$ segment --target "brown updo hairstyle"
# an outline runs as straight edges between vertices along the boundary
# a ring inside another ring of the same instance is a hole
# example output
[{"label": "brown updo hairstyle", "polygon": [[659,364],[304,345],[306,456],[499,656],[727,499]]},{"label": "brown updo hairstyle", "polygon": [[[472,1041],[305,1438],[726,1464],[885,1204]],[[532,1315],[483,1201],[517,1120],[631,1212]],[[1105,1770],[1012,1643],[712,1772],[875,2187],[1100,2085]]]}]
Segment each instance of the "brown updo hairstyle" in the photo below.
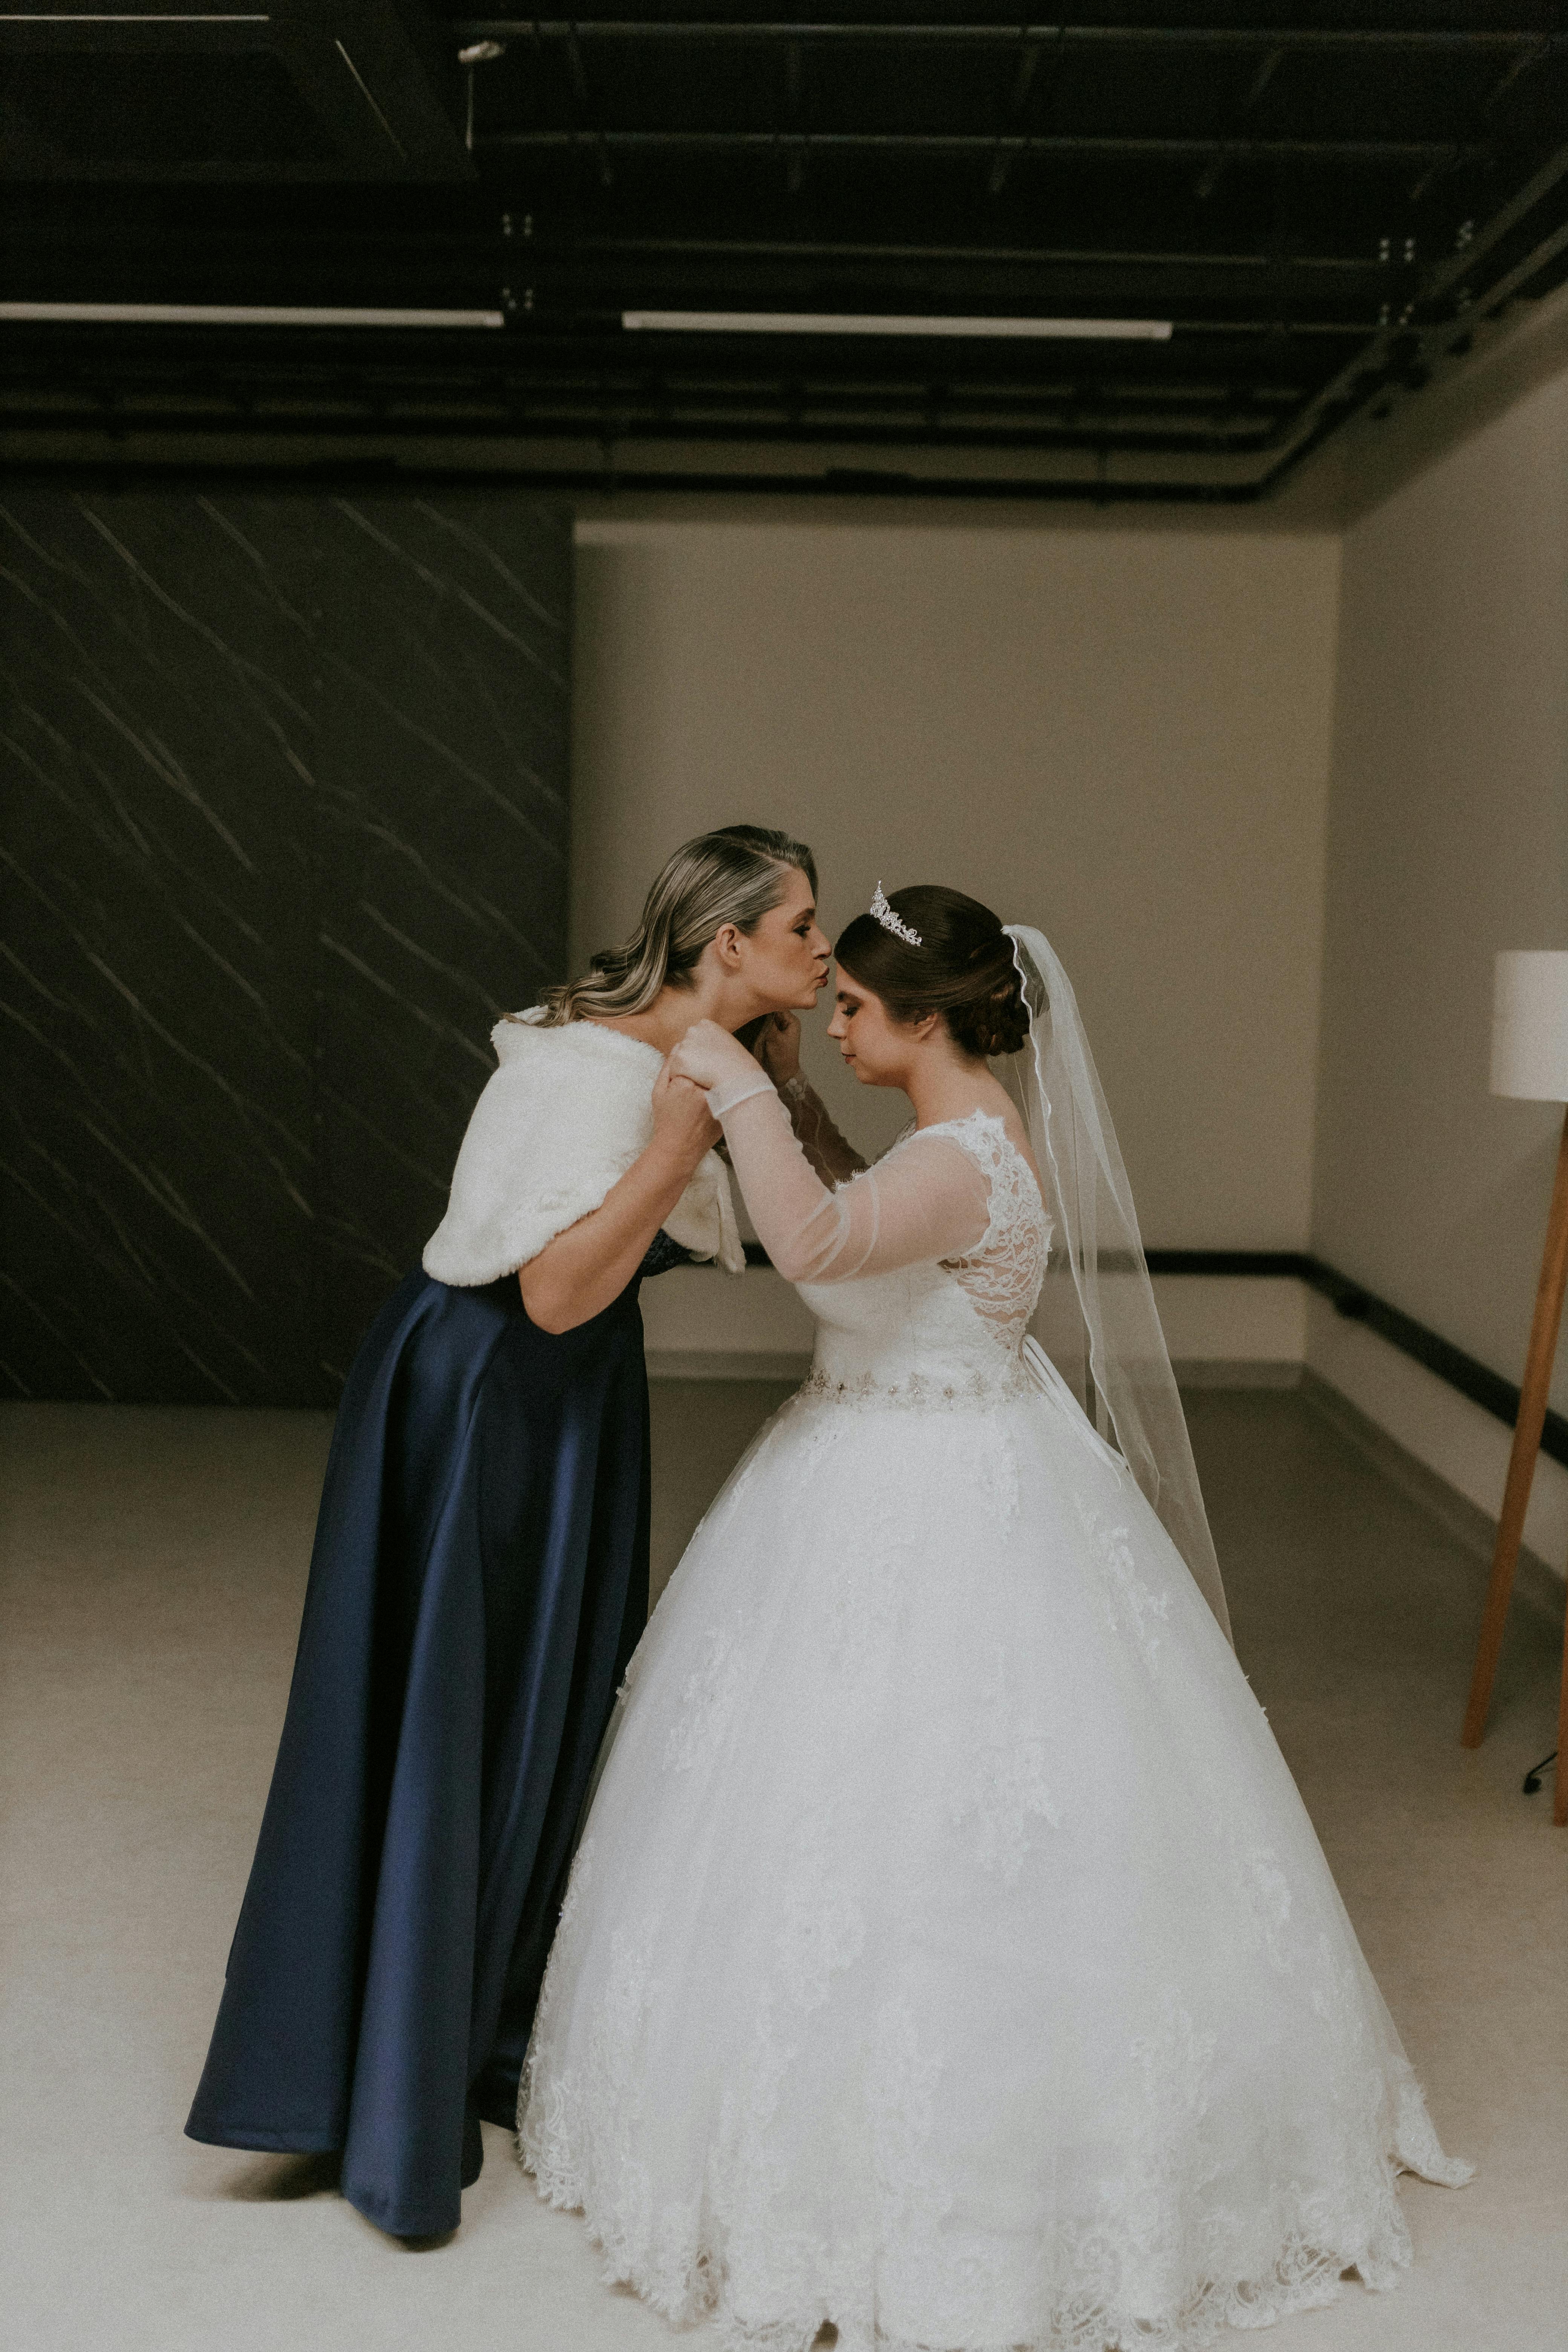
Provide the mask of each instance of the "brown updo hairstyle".
[{"label": "brown updo hairstyle", "polygon": [[914,948],[866,912],[850,922],[836,943],[835,953],[841,970],[877,995],[895,1020],[908,1024],[938,1013],[960,1051],[984,1059],[1018,1052],[1028,1039],[1028,1018],[1012,943],[994,912],[959,891],[935,885],[909,887],[890,894],[889,907],[922,940]]}]

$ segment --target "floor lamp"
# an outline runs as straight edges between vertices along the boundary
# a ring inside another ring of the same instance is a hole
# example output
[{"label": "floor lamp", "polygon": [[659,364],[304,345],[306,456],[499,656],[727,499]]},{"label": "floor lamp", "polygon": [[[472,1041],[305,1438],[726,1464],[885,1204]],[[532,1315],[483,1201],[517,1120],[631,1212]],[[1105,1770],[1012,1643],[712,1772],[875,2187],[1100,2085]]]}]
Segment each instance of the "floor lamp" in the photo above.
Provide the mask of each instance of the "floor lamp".
[{"label": "floor lamp", "polygon": [[[1568,1116],[1565,1112],[1520,1402],[1483,1620],[1461,1739],[1470,1748],[1481,1742],[1502,1640],[1545,1413],[1568,1275]],[[1496,959],[1490,1090],[1498,1096],[1568,1104],[1568,951],[1506,951]],[[1566,1622],[1552,1817],[1558,1825],[1568,1822],[1568,1632]]]}]

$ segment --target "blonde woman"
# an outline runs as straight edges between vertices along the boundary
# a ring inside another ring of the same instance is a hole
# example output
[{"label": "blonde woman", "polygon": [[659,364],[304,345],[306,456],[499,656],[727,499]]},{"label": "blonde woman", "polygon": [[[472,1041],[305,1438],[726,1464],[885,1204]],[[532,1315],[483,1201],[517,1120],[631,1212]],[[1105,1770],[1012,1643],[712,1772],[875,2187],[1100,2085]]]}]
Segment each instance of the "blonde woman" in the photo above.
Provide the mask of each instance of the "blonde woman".
[{"label": "blonde woman", "polygon": [[481,2162],[480,2117],[509,2125],[574,1830],[608,1710],[647,1614],[647,1405],[638,1289],[642,1277],[692,1257],[743,1265],[716,1125],[700,1088],[669,1075],[665,1058],[695,1021],[731,1034],[762,1016],[814,1003],[828,968],[810,850],[782,834],[737,825],[687,842],[655,880],[633,939],[492,1034],[498,1062],[464,1136],[444,1221],[361,1345],[346,1385],[329,1461],[288,1715],[212,2042],[186,2131],[224,2147],[340,2155],[342,2193],[389,2234],[423,2238],[450,2231]]}]

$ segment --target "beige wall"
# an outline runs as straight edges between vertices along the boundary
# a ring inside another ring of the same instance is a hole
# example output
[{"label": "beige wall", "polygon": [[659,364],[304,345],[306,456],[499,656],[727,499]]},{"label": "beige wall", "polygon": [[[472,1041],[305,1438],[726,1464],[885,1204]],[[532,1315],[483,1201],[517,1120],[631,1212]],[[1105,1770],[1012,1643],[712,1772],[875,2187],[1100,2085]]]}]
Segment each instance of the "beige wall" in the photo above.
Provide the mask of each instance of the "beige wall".
[{"label": "beige wall", "polygon": [[[1568,947],[1568,373],[1536,390],[1352,528],[1343,540],[1336,724],[1328,840],[1328,887],[1313,1245],[1320,1255],[1510,1377],[1519,1378],[1536,1279],[1560,1110],[1491,1099],[1488,1087],[1492,958],[1500,947]],[[1568,1410],[1568,1350],[1562,1351],[1554,1397]]]},{"label": "beige wall", "polygon": [[[1534,386],[1334,539],[1150,517],[833,518],[816,510],[694,520],[688,510],[580,524],[575,782],[576,954],[627,929],[649,871],[685,833],[743,814],[792,826],[819,847],[830,927],[865,905],[875,879],[946,878],[1051,930],[1079,986],[1152,1245],[1310,1246],[1511,1378],[1519,1376],[1558,1114],[1489,1099],[1486,1087],[1491,959],[1498,946],[1568,945],[1568,373]],[[1473,1502],[1497,1509],[1508,1429],[1296,1285],[1182,1279],[1160,1285],[1173,1354],[1268,1374],[1304,1360]],[[644,1299],[655,1361],[693,1367],[719,1351],[781,1370],[811,1336],[800,1302],[765,1272],[734,1286],[696,1271],[653,1285]],[[854,1134],[876,1143],[891,1133],[899,1106],[848,1087],[819,1039],[812,1065]],[[1528,1539],[1559,1565],[1568,1522],[1568,1473],[1542,1463]],[[1568,1411],[1568,1347],[1554,1393]]]},{"label": "beige wall", "polygon": [[[761,520],[580,523],[574,772],[576,957],[628,929],[648,877],[675,842],[703,826],[742,818],[790,826],[818,849],[830,929],[867,905],[874,881],[945,880],[1049,931],[1076,981],[1152,1246],[1304,1247],[1309,1233],[1326,801],[1338,565],[1331,537],[1179,530],[814,520],[783,514]],[[813,1064],[858,1138],[885,1140],[900,1116],[892,1101],[858,1094],[834,1065],[831,1047],[813,1047]]]}]

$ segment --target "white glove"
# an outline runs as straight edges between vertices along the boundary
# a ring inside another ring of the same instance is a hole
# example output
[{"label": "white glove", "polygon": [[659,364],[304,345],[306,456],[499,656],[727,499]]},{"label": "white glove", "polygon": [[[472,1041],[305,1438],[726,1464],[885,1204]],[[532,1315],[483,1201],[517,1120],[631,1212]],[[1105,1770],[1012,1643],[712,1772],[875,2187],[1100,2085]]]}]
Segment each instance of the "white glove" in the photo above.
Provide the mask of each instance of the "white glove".
[{"label": "white glove", "polygon": [[703,1020],[689,1029],[668,1058],[671,1074],[689,1079],[708,1091],[710,1111],[716,1119],[752,1095],[775,1092],[773,1083],[752,1055],[728,1032],[711,1021]]}]

